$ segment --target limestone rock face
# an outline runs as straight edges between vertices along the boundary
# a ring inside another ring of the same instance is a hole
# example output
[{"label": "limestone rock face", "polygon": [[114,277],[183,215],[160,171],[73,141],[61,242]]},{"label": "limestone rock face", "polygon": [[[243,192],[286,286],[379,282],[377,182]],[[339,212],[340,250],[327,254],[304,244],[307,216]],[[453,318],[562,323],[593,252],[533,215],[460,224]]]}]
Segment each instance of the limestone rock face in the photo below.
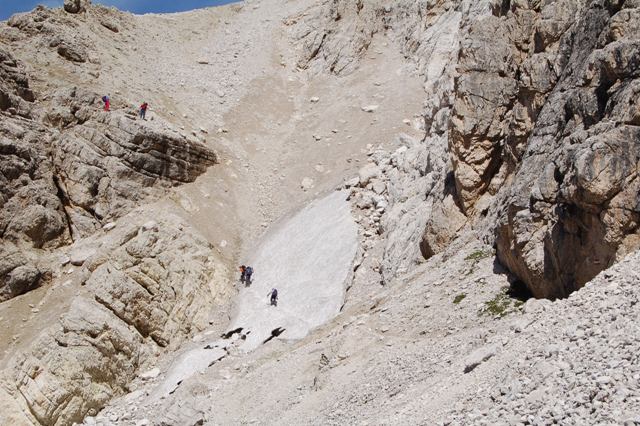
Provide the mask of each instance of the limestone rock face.
[{"label": "limestone rock face", "polygon": [[[449,143],[456,188],[457,203],[468,217],[494,234],[498,257],[505,266],[526,284],[536,297],[564,297],[637,246],[638,190],[635,176],[639,157],[636,102],[632,100],[638,76],[638,4],[631,2],[605,1],[560,1],[545,4],[513,2],[506,8],[492,7],[492,16],[471,24],[461,44]],[[488,220],[481,219],[488,212]]]},{"label": "limestone rock face", "polygon": [[[373,36],[381,26],[381,20],[377,17],[380,10],[384,11],[381,1],[333,1],[325,1],[320,5],[312,9],[311,16],[292,17],[288,22],[293,25],[293,37],[299,41],[301,49],[297,66],[305,69],[310,68],[316,72],[327,71],[337,74],[346,73],[354,70],[360,57],[366,52]],[[343,25],[342,20],[354,24],[352,25]]]},{"label": "limestone rock face", "polygon": [[30,113],[30,103],[34,101],[34,95],[29,86],[28,77],[8,50],[0,48],[0,111],[6,111],[13,115],[17,114],[27,118]]},{"label": "limestone rock face", "polygon": [[[203,144],[171,133],[146,127],[125,117],[122,113],[100,114],[99,95],[74,88],[58,91],[54,96],[54,105],[45,112],[34,106],[35,94],[30,90],[27,76],[8,52],[0,50],[0,111],[3,115],[0,121],[0,227],[1,247],[11,244],[12,260],[20,257],[20,261],[3,262],[0,272],[0,301],[28,291],[48,277],[47,271],[35,265],[26,251],[33,249],[53,249],[70,243],[75,239],[90,235],[107,222],[119,217],[144,200],[160,194],[161,189],[192,181],[217,161],[216,154]],[[11,266],[24,268],[14,273]]]},{"label": "limestone rock face", "polygon": [[[442,4],[401,1],[389,3],[327,1],[307,12],[307,18],[294,17],[292,35],[300,43],[300,66],[318,72],[347,73],[354,69],[377,32],[394,38],[425,79],[424,140],[396,155],[395,169],[384,171],[389,181],[390,207],[380,221],[388,235],[387,274],[402,272],[396,266],[415,257],[415,228],[421,228],[420,250],[426,258],[443,251],[465,226],[476,230],[485,241],[495,244],[499,260],[538,297],[564,297],[639,245],[637,169],[638,163],[638,109],[637,104],[639,4],[635,1],[599,0],[541,2],[459,1]],[[427,151],[425,163],[414,149]]]},{"label": "limestone rock face", "polygon": [[614,262],[638,247],[637,229],[639,208],[637,169],[640,156],[640,134],[638,128],[638,109],[634,94],[638,85],[639,42],[634,30],[640,23],[638,5],[607,2],[607,8],[600,8],[596,1],[584,10],[561,45],[559,61],[567,64],[558,83],[541,111],[512,184],[501,196],[498,211],[500,221],[496,233],[499,259],[525,281],[537,297],[561,297],[580,287]]},{"label": "limestone rock face", "polygon": [[[6,374],[11,394],[41,424],[61,425],[81,421],[87,413],[99,411],[112,397],[122,394],[151,353],[179,343],[192,332],[201,330],[206,326],[215,297],[220,294],[220,275],[225,273],[210,257],[211,247],[202,237],[181,225],[179,218],[168,216],[160,219],[156,228],[148,229],[131,219],[107,235],[83,242],[94,248],[95,254],[84,262],[85,290],[77,293],[60,319],[42,331],[29,350],[17,356]],[[23,267],[17,267],[11,274],[30,272]]]}]

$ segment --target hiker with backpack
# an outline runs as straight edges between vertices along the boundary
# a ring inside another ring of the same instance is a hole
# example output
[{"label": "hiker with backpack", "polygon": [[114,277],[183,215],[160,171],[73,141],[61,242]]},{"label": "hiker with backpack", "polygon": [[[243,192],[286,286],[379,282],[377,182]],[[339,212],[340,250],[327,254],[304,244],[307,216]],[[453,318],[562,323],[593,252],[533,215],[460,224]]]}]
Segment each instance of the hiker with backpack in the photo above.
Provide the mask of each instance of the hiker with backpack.
[{"label": "hiker with backpack", "polygon": [[245,284],[246,280],[246,267],[245,265],[241,265],[239,268],[240,272],[241,272],[240,281],[241,283]]},{"label": "hiker with backpack", "polygon": [[277,306],[278,295],[278,291],[276,288],[272,288],[272,290],[268,293],[268,297],[270,297],[270,302],[271,306]]},{"label": "hiker with backpack", "polygon": [[149,106],[147,102],[143,102],[143,103],[140,107],[139,111],[139,115],[141,119],[146,120],[146,112]]},{"label": "hiker with backpack", "polygon": [[110,111],[110,99],[109,95],[105,95],[102,98],[103,103],[104,101],[104,111]]},{"label": "hiker with backpack", "polygon": [[253,269],[251,266],[247,266],[245,270],[245,283],[248,287],[252,282],[252,279]]}]

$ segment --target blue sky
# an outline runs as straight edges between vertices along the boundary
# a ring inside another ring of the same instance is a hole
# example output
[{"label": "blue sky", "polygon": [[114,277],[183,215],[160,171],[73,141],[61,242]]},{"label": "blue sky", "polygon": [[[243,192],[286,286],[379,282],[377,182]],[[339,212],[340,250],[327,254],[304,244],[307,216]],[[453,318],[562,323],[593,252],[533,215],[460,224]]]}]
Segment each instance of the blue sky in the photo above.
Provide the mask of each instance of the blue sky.
[{"label": "blue sky", "polygon": [[[93,3],[99,3],[135,13],[146,13],[153,12],[155,13],[185,11],[205,7],[225,4],[234,2],[230,0],[127,0],[93,0]],[[37,4],[42,4],[49,7],[57,7],[62,6],[63,0],[0,0],[0,20],[7,20],[12,14],[32,10]]]}]

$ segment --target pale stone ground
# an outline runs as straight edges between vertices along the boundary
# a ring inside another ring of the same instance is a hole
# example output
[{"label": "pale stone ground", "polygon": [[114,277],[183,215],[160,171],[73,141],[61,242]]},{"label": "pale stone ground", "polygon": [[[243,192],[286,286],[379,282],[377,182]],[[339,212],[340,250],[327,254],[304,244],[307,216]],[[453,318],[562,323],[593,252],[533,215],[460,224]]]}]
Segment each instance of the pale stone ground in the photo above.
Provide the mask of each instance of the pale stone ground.
[{"label": "pale stone ground", "polygon": [[[367,251],[356,262],[356,277],[340,315],[298,342],[274,339],[249,354],[242,350],[242,335],[233,334],[216,348],[220,333],[229,330],[230,310],[221,310],[208,328],[171,354],[159,354],[144,364],[151,371],[129,386],[131,393],[113,403],[85,424],[351,424],[637,424],[640,406],[638,361],[637,254],[596,278],[593,283],[567,300],[548,302],[529,301],[522,307],[503,292],[510,279],[494,261],[492,249],[479,243],[473,233],[464,234],[444,252],[419,265],[403,262],[391,286],[379,286],[378,262],[386,242],[377,236],[376,226],[358,218],[365,209],[379,218],[387,199],[370,200],[370,193],[355,189],[353,211],[360,224],[360,243]],[[356,72],[344,77],[316,76],[295,69],[295,55],[287,44],[282,19],[304,9],[310,2],[267,1],[246,3],[238,14],[232,7],[179,15],[134,17],[121,44],[106,40],[99,50],[112,58],[89,87],[113,93],[114,103],[134,107],[143,98],[152,105],[150,126],[168,126],[204,139],[221,152],[224,167],[214,167],[196,181],[135,212],[142,218],[173,211],[208,238],[232,271],[239,262],[252,261],[267,227],[355,175],[369,154],[390,173],[405,167],[420,175],[420,146],[395,137],[401,131],[419,139],[422,133],[404,123],[420,111],[424,93],[421,80],[385,38],[377,35]],[[57,286],[2,304],[0,316],[26,317],[32,303],[63,300],[77,288]],[[56,317],[56,303],[43,303],[43,309],[20,324],[7,324],[3,342],[16,332],[28,337],[42,323]],[[440,67],[456,49],[439,49],[428,75],[437,81],[444,72]],[[385,181],[401,199],[403,188],[419,199],[422,186],[402,188],[403,180],[387,176]],[[22,59],[37,67],[48,59],[24,51]],[[395,152],[391,160],[368,145],[381,144]],[[380,105],[374,112],[363,111],[363,105]],[[430,153],[442,149],[435,137]],[[74,77],[61,70],[60,81]],[[262,269],[256,269],[257,286]]]}]

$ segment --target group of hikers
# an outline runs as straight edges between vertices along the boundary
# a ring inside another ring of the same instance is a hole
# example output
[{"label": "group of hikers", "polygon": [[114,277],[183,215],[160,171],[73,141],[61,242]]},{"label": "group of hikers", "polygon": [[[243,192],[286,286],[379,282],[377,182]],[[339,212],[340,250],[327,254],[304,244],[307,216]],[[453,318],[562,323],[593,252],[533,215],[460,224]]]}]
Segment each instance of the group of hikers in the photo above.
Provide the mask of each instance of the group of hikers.
[{"label": "group of hikers", "polygon": [[[246,287],[250,286],[252,282],[253,270],[252,266],[241,265],[239,268],[241,273],[240,280]],[[276,288],[272,288],[268,294],[268,298],[271,306],[277,306],[278,298],[278,291]],[[143,102],[139,108],[138,114],[141,119],[146,120],[146,113],[149,106],[148,102]],[[105,94],[102,98],[104,105],[104,111],[110,111],[110,96]]]},{"label": "group of hikers", "polygon": [[[140,105],[139,109],[138,114],[141,119],[146,120],[146,114],[148,107],[149,109],[149,104],[145,101]],[[104,111],[110,112],[110,95],[105,95],[101,98],[104,104]]]},{"label": "group of hikers", "polygon": [[[241,274],[240,278],[240,282],[246,285],[246,287],[250,286],[252,282],[253,270],[252,266],[241,265],[239,268]],[[278,296],[278,291],[276,288],[272,288],[268,294],[268,298],[271,306],[277,306]]]}]

